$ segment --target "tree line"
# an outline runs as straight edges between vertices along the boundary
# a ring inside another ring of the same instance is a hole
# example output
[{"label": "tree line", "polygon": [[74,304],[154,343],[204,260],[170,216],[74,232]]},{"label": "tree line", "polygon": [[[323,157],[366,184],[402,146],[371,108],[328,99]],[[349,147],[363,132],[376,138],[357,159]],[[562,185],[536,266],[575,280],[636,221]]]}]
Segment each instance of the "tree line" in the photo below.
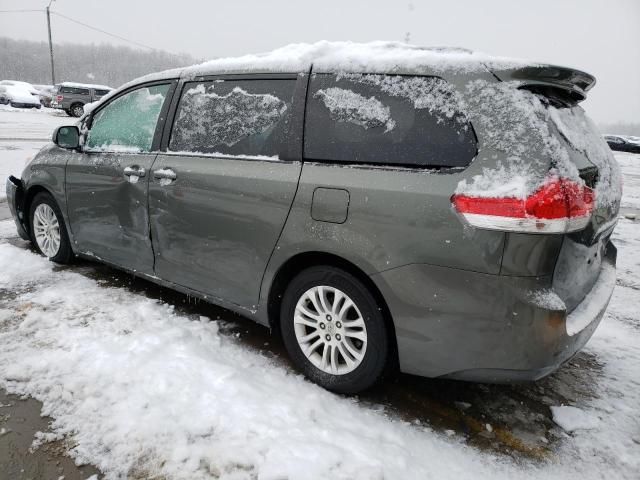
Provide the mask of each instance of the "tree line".
[{"label": "tree line", "polygon": [[[186,54],[174,54],[158,50],[146,51],[108,44],[95,44],[87,45],[67,43],[63,44],[54,44],[54,52],[56,83],[65,81],[108,85],[115,88],[128,81],[148,73],[194,64],[197,60]],[[34,84],[51,84],[50,61],[48,43],[23,40],[16,40],[0,36],[0,80],[7,79],[25,81]]]}]

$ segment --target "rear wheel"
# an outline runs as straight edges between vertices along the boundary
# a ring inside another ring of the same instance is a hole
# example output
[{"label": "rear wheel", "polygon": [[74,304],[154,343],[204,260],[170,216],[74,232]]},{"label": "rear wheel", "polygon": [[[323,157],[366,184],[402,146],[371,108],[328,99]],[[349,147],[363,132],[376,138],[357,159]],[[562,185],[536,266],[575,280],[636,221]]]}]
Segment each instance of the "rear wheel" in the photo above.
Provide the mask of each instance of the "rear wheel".
[{"label": "rear wheel", "polygon": [[39,192],[34,198],[31,204],[30,211],[30,229],[32,242],[41,254],[53,261],[59,263],[68,263],[72,260],[73,256],[63,217],[60,210],[52,196],[48,193],[44,192]]},{"label": "rear wheel", "polygon": [[389,342],[382,312],[375,299],[366,286],[355,277],[346,271],[331,266],[317,266],[303,271],[292,280],[284,294],[280,320],[283,339],[288,352],[294,363],[308,378],[327,389],[341,393],[356,393],[371,387],[382,378],[389,356]]},{"label": "rear wheel", "polygon": [[77,117],[81,117],[84,113],[84,109],[83,104],[79,103],[74,103],[76,104],[71,105],[69,112],[70,112],[71,116]]}]

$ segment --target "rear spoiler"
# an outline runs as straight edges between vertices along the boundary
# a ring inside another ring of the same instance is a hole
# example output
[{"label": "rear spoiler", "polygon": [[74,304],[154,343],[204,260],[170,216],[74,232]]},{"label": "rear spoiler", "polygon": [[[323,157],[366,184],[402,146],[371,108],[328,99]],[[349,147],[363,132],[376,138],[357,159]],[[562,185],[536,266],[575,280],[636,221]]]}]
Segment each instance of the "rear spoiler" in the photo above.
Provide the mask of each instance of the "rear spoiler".
[{"label": "rear spoiler", "polygon": [[491,70],[494,75],[501,81],[516,81],[521,82],[523,88],[538,89],[542,90],[549,89],[557,91],[559,90],[573,100],[579,102],[586,99],[587,93],[596,83],[595,77],[585,72],[565,67],[550,65],[537,65],[519,68],[500,70]]}]

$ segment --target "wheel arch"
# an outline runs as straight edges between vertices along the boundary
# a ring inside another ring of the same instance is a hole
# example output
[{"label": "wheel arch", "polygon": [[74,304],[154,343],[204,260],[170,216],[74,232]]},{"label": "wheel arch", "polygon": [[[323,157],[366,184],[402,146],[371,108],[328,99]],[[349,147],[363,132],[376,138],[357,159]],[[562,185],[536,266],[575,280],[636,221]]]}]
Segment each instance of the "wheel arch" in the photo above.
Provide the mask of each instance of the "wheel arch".
[{"label": "wheel arch", "polygon": [[51,191],[42,185],[37,184],[29,187],[26,191],[24,195],[23,206],[24,217],[25,221],[23,223],[24,227],[28,234],[31,234],[30,215],[30,211],[33,200],[37,194],[43,192],[49,194],[55,201],[55,196],[52,191]]},{"label": "wheel arch", "polygon": [[279,268],[274,276],[269,288],[267,299],[267,318],[269,327],[279,333],[280,329],[279,318],[281,305],[285,290],[293,278],[302,271],[308,268],[316,266],[330,266],[342,269],[355,277],[364,284],[374,297],[382,312],[390,345],[392,349],[390,357],[393,368],[397,367],[398,361],[397,340],[395,326],[388,306],[380,290],[370,277],[359,267],[353,263],[335,254],[318,251],[309,251],[294,255],[285,261]]}]

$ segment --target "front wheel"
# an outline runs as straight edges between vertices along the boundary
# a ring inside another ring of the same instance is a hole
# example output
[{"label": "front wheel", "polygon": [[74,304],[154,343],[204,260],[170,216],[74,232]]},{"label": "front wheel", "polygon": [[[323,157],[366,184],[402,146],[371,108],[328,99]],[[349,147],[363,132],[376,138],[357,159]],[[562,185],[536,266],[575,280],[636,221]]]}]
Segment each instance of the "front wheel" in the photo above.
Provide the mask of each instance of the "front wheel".
[{"label": "front wheel", "polygon": [[41,254],[53,261],[59,263],[69,263],[73,256],[63,217],[60,210],[52,196],[48,193],[44,192],[39,192],[34,198],[30,208],[30,229],[32,242]]},{"label": "front wheel", "polygon": [[370,387],[381,380],[388,362],[390,348],[384,318],[379,305],[366,286],[350,273],[334,267],[320,266],[310,268],[297,275],[288,286],[283,299],[280,322],[283,339],[288,352],[295,365],[311,380],[327,389],[340,393],[357,393]]}]

